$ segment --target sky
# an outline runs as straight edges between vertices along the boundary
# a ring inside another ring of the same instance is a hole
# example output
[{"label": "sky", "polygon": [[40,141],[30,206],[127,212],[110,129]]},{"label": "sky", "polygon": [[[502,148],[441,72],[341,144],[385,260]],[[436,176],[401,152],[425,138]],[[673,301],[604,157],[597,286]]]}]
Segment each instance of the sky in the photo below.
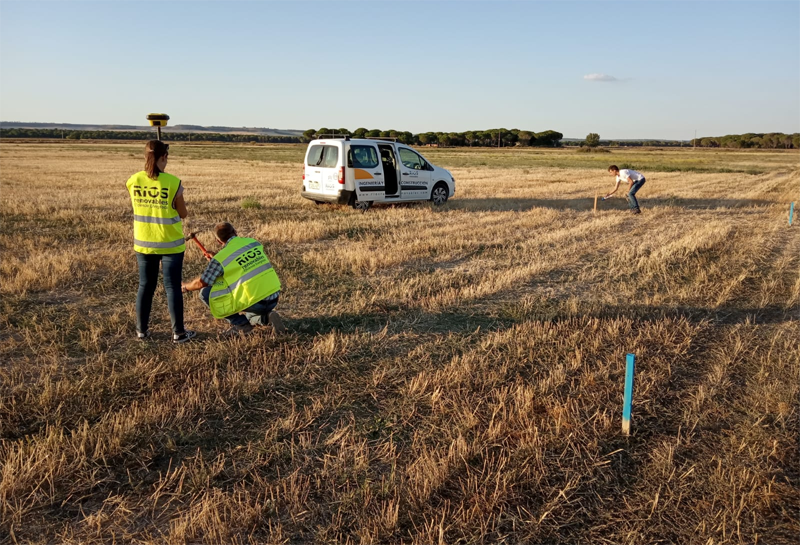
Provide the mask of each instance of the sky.
[{"label": "sky", "polygon": [[621,2],[457,1],[435,2],[387,1],[269,2],[0,1],[0,121],[146,125],[146,113],[163,112],[171,116],[170,124],[216,125],[300,129],[325,127],[448,132],[502,127],[537,131],[556,130],[577,139],[592,131],[611,139],[653,138],[682,139],[749,132],[800,132],[800,5],[799,1]]}]

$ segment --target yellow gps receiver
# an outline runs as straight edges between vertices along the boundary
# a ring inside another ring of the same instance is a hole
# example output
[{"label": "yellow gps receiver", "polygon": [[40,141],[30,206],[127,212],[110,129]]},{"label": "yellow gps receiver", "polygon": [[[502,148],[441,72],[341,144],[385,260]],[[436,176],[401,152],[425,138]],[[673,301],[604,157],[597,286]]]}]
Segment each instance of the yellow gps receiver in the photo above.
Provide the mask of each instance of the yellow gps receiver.
[{"label": "yellow gps receiver", "polygon": [[147,119],[151,125],[157,128],[158,136],[158,140],[161,140],[161,128],[166,126],[169,119],[168,115],[161,113],[152,113],[147,115]]}]

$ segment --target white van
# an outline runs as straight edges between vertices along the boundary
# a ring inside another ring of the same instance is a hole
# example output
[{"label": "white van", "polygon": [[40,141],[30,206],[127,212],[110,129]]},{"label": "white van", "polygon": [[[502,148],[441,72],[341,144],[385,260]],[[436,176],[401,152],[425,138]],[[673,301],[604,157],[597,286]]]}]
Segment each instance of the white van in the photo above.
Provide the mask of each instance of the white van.
[{"label": "white van", "polygon": [[411,147],[397,142],[374,139],[355,139],[345,138],[319,139],[310,142],[305,156],[302,196],[319,204],[325,202],[343,204],[348,204],[357,209],[366,210],[374,203],[388,203],[422,201],[430,200],[435,205],[442,205],[455,193],[455,184],[452,174],[447,170],[433,165]]}]

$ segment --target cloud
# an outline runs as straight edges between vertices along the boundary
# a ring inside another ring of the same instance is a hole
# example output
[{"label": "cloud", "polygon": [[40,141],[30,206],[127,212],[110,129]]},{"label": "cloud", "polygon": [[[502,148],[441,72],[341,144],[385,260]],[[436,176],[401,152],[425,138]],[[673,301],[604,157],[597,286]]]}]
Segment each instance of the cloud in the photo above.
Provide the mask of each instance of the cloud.
[{"label": "cloud", "polygon": [[613,76],[600,73],[594,73],[592,74],[584,75],[583,79],[588,81],[605,82],[615,82],[620,80]]}]

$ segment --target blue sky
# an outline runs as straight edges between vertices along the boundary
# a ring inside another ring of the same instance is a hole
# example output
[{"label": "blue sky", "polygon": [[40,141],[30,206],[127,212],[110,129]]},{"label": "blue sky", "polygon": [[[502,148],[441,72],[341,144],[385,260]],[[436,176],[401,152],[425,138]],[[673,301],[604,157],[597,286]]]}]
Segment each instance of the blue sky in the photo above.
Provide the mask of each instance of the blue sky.
[{"label": "blue sky", "polygon": [[800,2],[571,2],[342,2],[22,2],[0,1],[0,120],[141,125],[147,112],[168,112],[172,123],[305,129],[311,127],[359,127],[421,131],[458,131],[497,127],[560,131],[570,138],[597,132],[604,138],[677,138],[747,132],[800,132]]}]

